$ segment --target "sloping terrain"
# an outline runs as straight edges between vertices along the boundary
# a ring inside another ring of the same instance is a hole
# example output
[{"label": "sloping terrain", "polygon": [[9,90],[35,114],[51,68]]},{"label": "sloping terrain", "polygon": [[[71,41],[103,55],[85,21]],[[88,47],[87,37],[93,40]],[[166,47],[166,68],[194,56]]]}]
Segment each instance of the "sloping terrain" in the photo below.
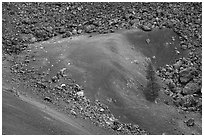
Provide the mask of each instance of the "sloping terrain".
[{"label": "sloping terrain", "polygon": [[[59,115],[54,116],[54,118],[45,112],[44,113],[42,110],[38,109],[39,105],[38,103],[38,107],[33,106],[28,103],[18,99],[9,92],[4,91],[3,94],[3,109],[2,107],[3,113],[3,134],[15,134],[13,135],[25,134],[29,135],[30,134],[40,134],[38,135],[47,134],[89,134],[89,132],[87,131],[82,130],[81,124],[76,126],[76,122],[72,121],[66,117],[59,117]],[[46,111],[47,108],[42,108]]]},{"label": "sloping terrain", "polygon": [[5,135],[83,135],[96,134],[94,135],[100,134],[104,135],[109,134],[118,134],[108,129],[102,128],[92,124],[90,120],[84,120],[69,114],[65,114],[62,109],[56,106],[52,106],[49,102],[43,101],[39,96],[34,94],[29,93],[32,92],[32,88],[28,88],[28,85],[22,82],[20,82],[10,73],[8,73],[9,69],[5,70],[6,67],[8,67],[8,64],[3,64],[4,68],[3,70],[4,74],[3,76],[2,95],[2,134]]},{"label": "sloping terrain", "polygon": [[[40,90],[29,90],[26,92],[35,92],[50,102],[57,100],[59,104],[68,108],[70,107],[69,104],[64,103],[67,99],[67,94],[70,94],[69,88],[77,90],[77,95],[87,97],[92,102],[99,101],[107,106],[116,118],[123,123],[130,123],[139,125],[140,128],[151,134],[201,134],[201,118],[198,114],[182,112],[182,114],[174,105],[173,107],[171,98],[164,94],[161,87],[159,95],[154,102],[151,102],[146,99],[143,92],[147,84],[146,74],[146,70],[149,62],[152,61],[155,68],[168,64],[174,63],[172,61],[186,55],[185,53],[179,49],[178,44],[179,43],[178,36],[172,31],[167,29],[157,30],[146,32],[136,29],[135,30],[125,31],[120,31],[116,33],[99,35],[90,37],[89,35],[71,37],[66,39],[54,38],[51,40],[33,44],[24,52],[13,59],[16,64],[11,68],[19,70],[21,74],[19,78],[27,83],[28,87],[38,87]],[[195,121],[195,126],[189,127],[184,123],[185,119],[193,118]],[[163,85],[158,77],[159,84],[162,88]],[[102,109],[98,117],[104,113]],[[80,111],[75,111],[75,113],[83,113]],[[5,106],[6,104],[6,94],[5,96]],[[3,120],[7,118],[3,115]],[[4,110],[2,114],[7,113]],[[3,121],[3,125],[7,123]]]}]

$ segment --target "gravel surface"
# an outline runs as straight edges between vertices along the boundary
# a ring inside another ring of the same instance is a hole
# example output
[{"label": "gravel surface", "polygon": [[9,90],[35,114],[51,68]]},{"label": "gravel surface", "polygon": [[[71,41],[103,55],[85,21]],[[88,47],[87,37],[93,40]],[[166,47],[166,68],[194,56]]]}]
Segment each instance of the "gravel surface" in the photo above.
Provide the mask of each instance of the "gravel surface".
[{"label": "gravel surface", "polygon": [[[3,60],[4,60],[10,55],[15,55],[20,53],[27,48],[27,44],[47,40],[55,36],[61,36],[62,38],[89,33],[97,33],[101,34],[106,33],[112,33],[117,30],[122,29],[140,28],[144,31],[151,31],[156,28],[160,29],[165,28],[169,28],[173,30],[178,34],[181,41],[179,46],[184,50],[188,50],[189,55],[185,58],[181,58],[172,65],[167,65],[158,69],[157,73],[165,83],[167,86],[165,90],[165,93],[173,98],[175,106],[185,111],[192,111],[202,113],[202,93],[201,88],[202,84],[202,65],[201,61],[202,55],[202,3],[149,3],[64,3],[12,3],[2,2],[2,26]],[[89,117],[96,125],[109,127],[123,134],[146,134],[146,132],[142,130],[136,125],[121,123],[112,116],[109,109],[98,101],[91,103],[87,98],[83,96],[83,91],[77,83],[72,83],[72,85],[59,85],[53,88],[48,87],[39,81],[34,88],[44,89],[48,88],[50,92],[54,90],[60,91],[58,95],[50,97],[43,95],[45,101],[53,102],[58,99],[64,99],[65,94],[64,93],[66,88],[70,88],[68,93],[69,99],[64,101],[75,105],[71,105],[68,112],[76,116]],[[29,62],[15,63],[11,69],[14,73],[19,74],[22,79],[24,74],[32,73],[22,69],[20,66]],[[194,120],[190,119],[185,123],[189,126],[194,126]],[[59,77],[63,77],[60,73],[55,77],[49,81],[54,83]]]}]

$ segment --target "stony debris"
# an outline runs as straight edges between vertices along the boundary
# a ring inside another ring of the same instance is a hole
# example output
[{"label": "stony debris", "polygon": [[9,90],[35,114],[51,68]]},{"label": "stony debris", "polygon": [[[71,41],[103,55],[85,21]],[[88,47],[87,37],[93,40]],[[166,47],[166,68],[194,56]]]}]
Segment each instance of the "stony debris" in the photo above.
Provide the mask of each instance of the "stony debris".
[{"label": "stony debris", "polygon": [[76,93],[78,96],[84,96],[84,91],[80,91]]},{"label": "stony debris", "polygon": [[70,111],[72,115],[77,116],[77,113],[73,110]]},{"label": "stony debris", "polygon": [[192,72],[193,71],[192,68],[185,68],[187,69],[182,69],[184,70],[180,71],[179,75],[179,79],[180,83],[185,84],[189,82],[191,80],[192,80],[193,77]]},{"label": "stony debris", "polygon": [[151,31],[153,29],[150,27],[150,23],[147,27],[147,25],[142,25],[138,27],[140,28],[144,31]]},{"label": "stony debris", "polygon": [[198,84],[199,83],[190,82],[188,83],[187,83],[183,89],[182,93],[186,95],[194,95],[192,94],[196,93],[200,92],[201,88]]},{"label": "stony debris", "polygon": [[194,126],[195,122],[194,124],[194,119],[192,118],[186,121],[185,122],[188,127]]},{"label": "stony debris", "polygon": [[52,102],[52,99],[49,97],[45,97],[44,99],[45,101]]},{"label": "stony debris", "polygon": [[150,43],[150,39],[146,39],[146,43],[149,44]]}]

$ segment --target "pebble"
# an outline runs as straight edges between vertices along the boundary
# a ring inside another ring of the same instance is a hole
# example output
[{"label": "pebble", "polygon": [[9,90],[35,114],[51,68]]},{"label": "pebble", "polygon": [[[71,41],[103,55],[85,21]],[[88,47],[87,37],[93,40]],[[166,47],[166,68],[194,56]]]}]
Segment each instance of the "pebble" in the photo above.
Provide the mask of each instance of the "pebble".
[{"label": "pebble", "polygon": [[150,38],[146,39],[146,43],[149,44],[150,43],[150,39],[148,39]]},{"label": "pebble", "polygon": [[187,45],[183,44],[182,43],[181,47],[184,51],[185,50],[189,47]]},{"label": "pebble", "polygon": [[152,28],[146,25],[143,25],[139,27],[144,31],[151,31],[152,29]]},{"label": "pebble", "polygon": [[73,110],[70,111],[72,115],[77,116],[77,113]]},{"label": "pebble", "polygon": [[189,119],[189,120],[185,122],[188,127],[194,126],[195,122],[193,118]]},{"label": "pebble", "polygon": [[84,91],[80,91],[76,93],[78,96],[84,96]]}]

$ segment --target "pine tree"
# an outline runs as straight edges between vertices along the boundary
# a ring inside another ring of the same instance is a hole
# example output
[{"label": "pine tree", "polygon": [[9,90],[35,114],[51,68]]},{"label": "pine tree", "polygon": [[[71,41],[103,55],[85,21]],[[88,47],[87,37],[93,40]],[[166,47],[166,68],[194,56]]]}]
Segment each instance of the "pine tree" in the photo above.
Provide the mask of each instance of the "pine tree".
[{"label": "pine tree", "polygon": [[146,99],[151,102],[154,102],[157,97],[158,97],[159,93],[158,93],[160,89],[160,87],[157,81],[156,74],[154,70],[153,66],[151,62],[150,61],[147,67],[146,74],[147,81],[148,79],[147,85],[144,90],[144,94]]}]

